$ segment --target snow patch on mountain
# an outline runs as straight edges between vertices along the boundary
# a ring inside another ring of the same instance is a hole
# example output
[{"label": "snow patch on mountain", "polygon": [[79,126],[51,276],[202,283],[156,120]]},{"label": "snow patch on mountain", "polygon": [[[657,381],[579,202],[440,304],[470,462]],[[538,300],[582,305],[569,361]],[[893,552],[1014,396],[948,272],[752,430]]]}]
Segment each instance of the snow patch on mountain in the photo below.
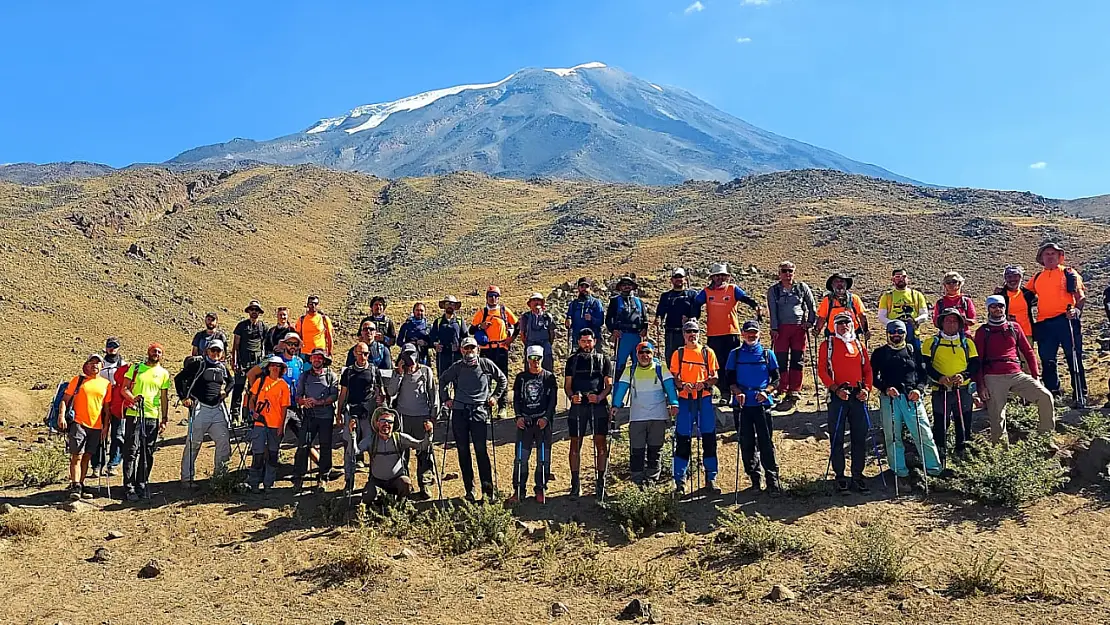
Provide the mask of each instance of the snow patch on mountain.
[{"label": "snow patch on mountain", "polygon": [[604,63],[596,62],[589,62],[569,68],[545,68],[545,71],[553,73],[561,77],[565,77],[573,74],[576,70],[585,69],[598,69],[607,67]]}]

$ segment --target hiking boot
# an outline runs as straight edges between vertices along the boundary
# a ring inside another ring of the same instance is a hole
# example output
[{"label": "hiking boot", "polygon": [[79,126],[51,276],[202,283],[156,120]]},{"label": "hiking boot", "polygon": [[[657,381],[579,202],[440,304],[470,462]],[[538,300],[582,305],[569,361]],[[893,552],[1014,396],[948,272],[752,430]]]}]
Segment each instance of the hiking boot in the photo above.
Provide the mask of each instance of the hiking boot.
[{"label": "hiking boot", "polygon": [[576,500],[580,497],[581,493],[581,489],[580,480],[578,477],[572,477],[569,496],[572,500]]},{"label": "hiking boot", "polygon": [[472,488],[466,490],[464,498],[468,502],[473,504],[478,501]]},{"label": "hiking boot", "polygon": [[494,488],[492,484],[483,484],[481,488],[484,500],[487,500],[491,502],[496,499],[496,493]]},{"label": "hiking boot", "polygon": [[126,500],[129,502],[139,502],[140,498],[138,493],[134,491],[129,491],[126,495]]},{"label": "hiking boot", "polygon": [[94,499],[94,495],[92,491],[88,489],[83,483],[80,487],[81,488],[80,493],[80,498],[84,500],[89,500]]},{"label": "hiking boot", "polygon": [[761,476],[757,473],[749,474],[751,484],[744,492],[750,493],[754,493],[758,494],[762,491],[761,484]]},{"label": "hiking boot", "polygon": [[431,499],[431,497],[426,490],[421,490],[412,494],[411,498],[416,501],[427,501]]},{"label": "hiking boot", "polygon": [[715,479],[707,479],[706,482],[705,489],[709,494],[714,495],[719,495],[723,492],[717,485]]},{"label": "hiking boot", "polygon": [[843,493],[848,492],[849,488],[849,483],[847,479],[842,477],[838,477],[835,481],[837,491]]},{"label": "hiking boot", "polygon": [[318,494],[322,494],[326,492],[326,481],[318,479],[313,490]]},{"label": "hiking boot", "polygon": [[599,500],[603,500],[605,496],[606,490],[606,482],[604,474],[598,474],[596,478],[595,485],[595,498]]},{"label": "hiking boot", "polygon": [[768,477],[767,482],[767,489],[768,494],[772,497],[777,497],[782,494],[782,490],[779,482],[777,478],[772,477]]},{"label": "hiking boot", "polygon": [[515,493],[503,501],[504,507],[514,507],[520,503],[520,498]]},{"label": "hiking boot", "polygon": [[96,468],[91,468],[88,474],[88,478],[96,479],[100,477],[100,470]]},{"label": "hiking boot", "polygon": [[75,501],[81,499],[81,486],[74,482],[69,485],[66,490],[67,495],[70,500]]},{"label": "hiking boot", "polygon": [[866,483],[862,478],[853,478],[851,481],[851,489],[861,494],[870,494],[870,489]]},{"label": "hiking boot", "polygon": [[793,396],[789,394],[775,405],[776,412],[789,412],[795,410],[797,399]]},{"label": "hiking boot", "polygon": [[544,491],[541,489],[537,489],[535,492],[535,499],[538,504],[545,504],[546,499]]},{"label": "hiking boot", "polygon": [[116,466],[109,466],[104,474],[108,477],[114,477],[118,475],[118,470]]},{"label": "hiking boot", "polygon": [[675,490],[674,492],[676,497],[681,498],[686,495],[686,487],[685,480],[679,480],[675,482]]}]

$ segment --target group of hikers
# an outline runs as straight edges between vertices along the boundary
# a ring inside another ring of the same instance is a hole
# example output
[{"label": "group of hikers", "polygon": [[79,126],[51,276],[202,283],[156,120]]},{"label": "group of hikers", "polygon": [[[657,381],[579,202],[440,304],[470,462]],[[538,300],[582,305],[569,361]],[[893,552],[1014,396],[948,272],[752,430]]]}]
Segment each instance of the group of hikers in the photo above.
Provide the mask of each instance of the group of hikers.
[{"label": "group of hikers", "polygon": [[[902,267],[892,270],[890,287],[878,300],[878,318],[886,339],[872,352],[865,303],[853,290],[853,277],[834,272],[818,301],[811,286],[795,278],[795,264],[783,261],[762,305],[735,283],[726,263],[712,263],[707,287],[689,288],[686,271],[677,268],[651,316],[633,277],[620,277],[606,306],[593,292],[592,280],[581,278],[560,324],[539,292],[530,296],[520,317],[502,302],[500,288],[488,286],[484,304],[467,320],[460,317],[460,299],[448,295],[437,303],[442,313],[431,321],[422,302],[398,328],[386,313],[386,298],[375,297],[338,374],[332,367],[338,337],[317,296],[308,297],[304,313],[293,322],[286,306],[276,309],[277,325],[267,326],[261,302],[251,301],[229,336],[209,312],[180,371],[173,376],[162,366],[163,346],[150,344],[143,362],[127,363],[118,338],[108,338],[103,354],[92,354],[64,391],[57,429],[67,432],[72,498],[93,497],[85,479],[115,476],[123,465],[123,499],[147,498],[155,447],[168,422],[171,387],[189,414],[179,477],[184,488],[194,488],[196,458],[206,435],[214,442],[216,471],[227,469],[235,442],[247,467],[246,486],[259,493],[273,488],[280,471],[278,449],[287,436],[297,440],[291,478],[295,491],[305,491],[310,461],[316,465],[314,490],[326,492],[334,449],[343,448],[344,491],[352,494],[360,467],[368,472],[362,499],[374,502],[382,493],[429,500],[429,486],[442,483],[433,436],[441,423],[444,460],[450,438],[454,441],[466,500],[492,499],[496,493],[494,421],[507,417],[510,397],[516,429],[510,505],[527,497],[531,455],[538,456],[531,483],[535,501],[544,502],[553,475],[550,456],[560,391],[566,398],[571,498],[582,496],[582,441],[591,436],[595,497],[605,499],[612,438],[622,409],[627,409],[631,478],[639,486],[671,481],[678,496],[687,494],[691,478],[710,495],[718,495],[717,410],[731,406],[742,466],[753,492],[780,492],[779,471],[772,437],[774,416],[792,411],[800,399],[806,362],[825,393],[816,396],[827,415],[831,449],[829,464],[838,490],[869,491],[864,476],[871,426],[870,398],[877,394],[887,465],[897,478],[909,477],[902,439],[909,434],[929,478],[946,470],[949,425],[955,432],[954,456],[962,456],[970,439],[972,407],[985,403],[992,443],[1007,442],[1006,402],[1012,395],[1036,405],[1041,433],[1054,430],[1054,404],[1064,403],[1056,362],[1061,349],[1072,381],[1071,403],[1086,404],[1081,325],[1086,298],[1084,284],[1058,244],[1046,243],[1035,254],[1040,270],[1027,281],[1022,267],[1008,266],[981,319],[957,271],[944,274],[943,295],[931,308]],[[558,379],[553,347],[561,324],[572,347]],[[509,385],[510,349],[518,340],[524,345],[524,366]],[[670,475],[663,475],[663,449],[673,426]],[[751,307],[755,318],[740,323],[739,306]],[[652,327],[662,332],[662,347],[647,338]],[[850,437],[848,468],[843,445]],[[930,322],[936,335],[923,335]]]}]

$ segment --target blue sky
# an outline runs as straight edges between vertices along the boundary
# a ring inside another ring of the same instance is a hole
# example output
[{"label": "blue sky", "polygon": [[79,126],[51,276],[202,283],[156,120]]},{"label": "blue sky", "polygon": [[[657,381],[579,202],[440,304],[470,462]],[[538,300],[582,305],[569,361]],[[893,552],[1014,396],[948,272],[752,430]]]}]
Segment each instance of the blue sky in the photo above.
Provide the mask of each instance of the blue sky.
[{"label": "blue sky", "polygon": [[340,114],[353,107],[456,84],[495,81],[524,66],[565,67],[597,59],[654,82],[679,86],[754,125],[936,184],[1030,190],[1058,198],[1110,193],[1110,98],[1110,2],[1091,0],[1056,2],[1009,0],[697,0],[556,1],[254,2],[226,2],[7,2],[0,6],[0,85],[0,162],[86,160],[116,165],[167,160],[185,149],[238,137],[265,139],[308,128],[318,118]]}]

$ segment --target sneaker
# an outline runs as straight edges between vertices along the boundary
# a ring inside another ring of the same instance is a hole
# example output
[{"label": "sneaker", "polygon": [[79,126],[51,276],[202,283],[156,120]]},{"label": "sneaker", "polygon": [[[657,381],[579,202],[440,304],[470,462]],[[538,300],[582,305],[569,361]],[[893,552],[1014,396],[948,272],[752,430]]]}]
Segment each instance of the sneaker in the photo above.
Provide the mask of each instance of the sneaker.
[{"label": "sneaker", "polygon": [[853,478],[851,482],[851,488],[857,492],[861,494],[870,494],[870,489],[864,480],[859,478]]},{"label": "sneaker", "polygon": [[116,466],[109,466],[104,474],[109,477],[116,477],[118,474],[118,470]]},{"label": "sneaker", "polygon": [[705,490],[712,495],[719,495],[723,492],[717,485],[715,479],[707,479],[706,482]]},{"label": "sneaker", "polygon": [[605,497],[606,491],[606,481],[604,475],[599,475],[595,482],[595,498],[602,501]]},{"label": "sneaker", "polygon": [[475,503],[478,501],[476,497],[473,489],[466,489],[465,496],[465,500],[470,503]]},{"label": "sneaker", "polygon": [[492,485],[490,484],[484,484],[481,489],[483,495],[483,499],[491,502],[495,500],[496,494]]},{"label": "sneaker", "polygon": [[70,500],[75,501],[81,499],[81,486],[76,483],[71,483],[66,490],[67,495]]},{"label": "sneaker", "polygon": [[138,493],[134,491],[129,491],[126,496],[126,500],[129,502],[137,502],[141,499]]},{"label": "sneaker", "polygon": [[782,494],[782,490],[780,485],[778,481],[773,479],[768,479],[767,485],[767,489],[768,494],[772,497],[777,497]]},{"label": "sneaker", "polygon": [[90,500],[95,498],[95,496],[91,489],[82,483],[80,486],[80,499],[86,500]]},{"label": "sneaker", "polygon": [[416,501],[428,501],[431,497],[426,490],[421,490],[412,494],[411,498]]},{"label": "sneaker", "polygon": [[578,480],[572,480],[570,491],[569,495],[572,500],[577,500],[580,496],[581,492],[580,481]]},{"label": "sneaker", "polygon": [[100,477],[100,470],[96,468],[92,468],[89,472],[88,477],[94,479],[96,479]]},{"label": "sneaker", "polygon": [[848,480],[842,477],[838,477],[836,480],[836,488],[838,492],[845,493],[849,490],[849,484]]},{"label": "sneaker", "polygon": [[750,477],[751,481],[751,484],[744,492],[759,494],[762,490],[761,483],[761,479],[758,474],[755,474]]},{"label": "sneaker", "polygon": [[789,412],[795,409],[797,400],[793,396],[788,394],[774,407],[777,412]]}]

